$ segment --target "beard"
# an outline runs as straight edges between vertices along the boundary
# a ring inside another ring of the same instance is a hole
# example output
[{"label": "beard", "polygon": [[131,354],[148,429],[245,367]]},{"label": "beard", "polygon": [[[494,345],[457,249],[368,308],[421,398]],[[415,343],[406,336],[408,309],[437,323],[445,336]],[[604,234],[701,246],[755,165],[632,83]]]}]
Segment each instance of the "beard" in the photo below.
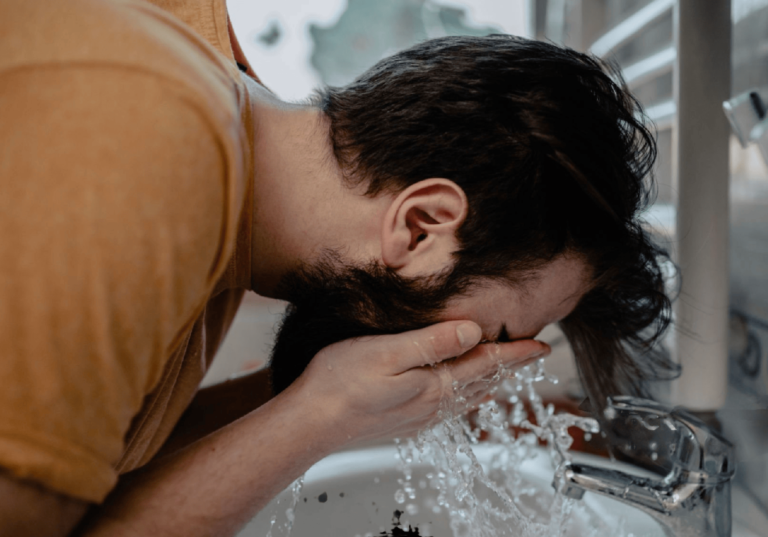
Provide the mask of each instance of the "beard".
[{"label": "beard", "polygon": [[334,343],[351,338],[399,333],[425,327],[437,322],[449,299],[464,293],[469,283],[456,278],[449,272],[427,277],[407,278],[400,276],[392,269],[376,262],[358,266],[344,261],[338,252],[327,250],[319,260],[288,274],[282,279],[278,288],[279,294],[290,302],[278,332],[270,360],[272,387],[275,395],[281,392],[297,379],[320,350]]}]

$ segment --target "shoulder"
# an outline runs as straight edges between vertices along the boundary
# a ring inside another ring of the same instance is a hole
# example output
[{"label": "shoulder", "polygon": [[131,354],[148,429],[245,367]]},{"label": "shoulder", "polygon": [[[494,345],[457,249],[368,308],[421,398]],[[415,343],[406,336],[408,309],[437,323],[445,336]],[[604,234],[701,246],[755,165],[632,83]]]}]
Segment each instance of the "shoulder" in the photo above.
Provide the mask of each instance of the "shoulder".
[{"label": "shoulder", "polygon": [[[30,243],[46,244],[45,255],[60,254],[57,263],[87,259],[108,273],[119,270],[123,289],[158,283],[151,275],[163,266],[176,287],[185,290],[186,298],[177,297],[187,311],[215,281],[214,277],[226,267],[227,238],[232,232],[230,163],[226,138],[211,123],[209,115],[171,82],[140,72],[104,67],[69,67],[65,69],[50,68],[6,73],[0,79],[0,161],[1,221],[16,231],[13,237],[3,237],[7,244],[18,241],[16,248],[6,250],[9,256],[30,250]],[[120,270],[127,263],[136,270]]]},{"label": "shoulder", "polygon": [[214,103],[220,120],[232,122],[238,120],[237,82],[233,75],[234,69],[220,53],[197,33],[170,13],[143,0],[68,0],[64,2],[52,2],[45,0],[4,0],[0,5],[0,74],[18,69],[30,69],[47,66],[62,68],[69,66],[108,66],[112,68],[139,71],[169,80],[208,103]]},{"label": "shoulder", "polygon": [[[46,162],[53,162],[53,152],[80,153],[80,167],[105,165],[108,154],[110,165],[100,174],[108,176],[127,173],[125,166],[133,167],[133,181],[122,184],[124,188],[134,185],[137,191],[143,179],[154,184],[141,186],[156,194],[144,207],[155,206],[163,201],[187,199],[188,205],[171,204],[185,215],[164,213],[183,223],[197,213],[196,227],[209,223],[200,217],[198,197],[205,196],[205,208],[217,207],[223,211],[215,225],[220,257],[226,257],[236,232],[238,204],[243,194],[246,171],[247,143],[240,111],[241,83],[232,77],[225,59],[189,27],[160,8],[141,0],[70,0],[61,3],[42,0],[3,0],[0,4],[0,100],[3,107],[4,143],[30,143],[47,152]],[[31,139],[16,134],[8,141],[9,132],[23,124]],[[79,175],[78,181],[86,180],[89,174]],[[155,179],[165,173],[162,182]],[[38,158],[37,166],[46,165]]]},{"label": "shoulder", "polygon": [[58,491],[96,502],[112,487],[117,476],[112,466],[122,453],[125,430],[160,377],[176,337],[204,306],[218,275],[226,268],[230,214],[226,142],[194,100],[167,80],[136,71],[89,65],[30,69],[4,73],[0,79],[0,315],[0,378],[15,379],[0,395],[0,465]]}]

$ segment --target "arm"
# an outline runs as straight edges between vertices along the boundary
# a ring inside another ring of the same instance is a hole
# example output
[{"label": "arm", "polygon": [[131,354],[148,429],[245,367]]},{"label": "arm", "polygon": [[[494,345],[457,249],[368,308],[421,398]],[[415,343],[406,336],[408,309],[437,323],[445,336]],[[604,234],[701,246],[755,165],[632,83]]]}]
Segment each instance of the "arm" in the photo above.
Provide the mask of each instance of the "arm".
[{"label": "arm", "polygon": [[[177,425],[172,435],[158,454],[157,459],[176,451],[242,417],[270,400],[272,395],[269,379],[269,369],[263,369],[253,373],[217,384],[200,390]],[[0,535],[13,535],[17,537],[56,535],[68,535],[85,513],[89,503],[47,490],[33,482],[21,481],[0,470]],[[4,527],[3,522],[14,525]]]},{"label": "arm", "polygon": [[233,379],[200,389],[156,457],[158,458],[174,452],[235,421],[269,401],[273,396],[269,377],[271,371],[267,368]]},{"label": "arm", "polygon": [[[433,418],[443,394],[450,391],[454,378],[474,393],[470,403],[480,400],[490,386],[478,381],[492,375],[499,363],[522,365],[547,350],[546,345],[529,340],[497,345],[475,345],[480,337],[479,329],[461,345],[456,334],[457,322],[448,322],[415,332],[339,343],[321,351],[294,385],[275,398],[227,426],[123,478],[103,506],[96,507],[74,533],[69,532],[86,511],[87,503],[60,495],[37,486],[0,474],[0,533],[22,537],[107,536],[181,535],[232,535],[267,502],[319,459],[343,446],[384,435],[407,435],[426,425]],[[473,348],[445,367],[429,366]],[[475,391],[480,384],[486,389]]]},{"label": "arm", "polygon": [[55,537],[67,535],[82,517],[89,505],[85,502],[49,491],[31,482],[19,480],[4,472],[0,472],[0,535],[7,535],[17,537]]},{"label": "arm", "polygon": [[115,465],[122,455],[124,434],[163,370],[167,347],[218,277],[210,267],[226,264],[226,253],[218,248],[222,231],[232,229],[237,216],[224,211],[223,166],[222,143],[191,94],[181,99],[175,85],[140,70],[120,69],[101,64],[45,65],[1,75],[0,116],[7,127],[0,129],[0,283],[0,393],[0,467],[8,471],[0,477],[0,535],[62,536],[68,534],[89,504],[101,503],[118,480]]},{"label": "arm", "polygon": [[[286,391],[235,422],[170,455],[157,460],[122,479],[115,491],[81,528],[77,535],[92,537],[161,535],[174,536],[233,535],[275,496],[319,459],[346,445],[384,435],[409,435],[431,422],[444,394],[451,391],[454,378],[465,386],[493,374],[500,360],[508,365],[522,363],[546,350],[546,345],[529,340],[497,345],[477,345],[481,332],[473,323],[449,322],[414,332],[342,342],[320,352],[301,377]],[[472,327],[461,346],[456,328],[461,324]],[[460,354],[474,347],[449,365],[435,368],[429,366]],[[484,390],[473,395],[476,401],[486,394]]]}]

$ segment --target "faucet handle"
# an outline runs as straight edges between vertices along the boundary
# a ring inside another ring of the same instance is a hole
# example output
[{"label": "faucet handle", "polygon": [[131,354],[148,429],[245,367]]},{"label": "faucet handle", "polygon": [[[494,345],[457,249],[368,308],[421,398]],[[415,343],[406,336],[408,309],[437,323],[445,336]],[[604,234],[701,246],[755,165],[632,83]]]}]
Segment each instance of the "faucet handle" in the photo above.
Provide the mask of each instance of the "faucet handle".
[{"label": "faucet handle", "polygon": [[609,399],[605,413],[604,428],[614,452],[616,458],[653,472],[668,484],[684,482],[701,484],[722,482],[731,478],[734,472],[732,444],[716,431],[681,407],[671,408],[653,401],[627,396],[618,396]]}]

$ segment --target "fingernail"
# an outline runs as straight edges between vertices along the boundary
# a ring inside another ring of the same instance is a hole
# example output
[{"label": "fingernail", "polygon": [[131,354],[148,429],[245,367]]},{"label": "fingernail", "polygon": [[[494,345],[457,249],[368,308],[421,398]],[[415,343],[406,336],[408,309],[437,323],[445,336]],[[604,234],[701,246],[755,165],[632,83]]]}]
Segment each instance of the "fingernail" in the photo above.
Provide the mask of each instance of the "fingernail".
[{"label": "fingernail", "polygon": [[525,357],[525,360],[532,361],[532,360],[548,356],[551,352],[548,350],[536,350],[538,351],[534,351]]},{"label": "fingernail", "polygon": [[524,367],[532,364],[542,357],[542,355],[534,353],[534,354],[525,357],[515,362],[511,363],[511,366],[516,367],[514,368]]},{"label": "fingernail", "polygon": [[482,332],[479,326],[473,323],[465,323],[459,325],[456,329],[457,337],[462,348],[469,348],[475,346],[480,340],[482,336]]}]

